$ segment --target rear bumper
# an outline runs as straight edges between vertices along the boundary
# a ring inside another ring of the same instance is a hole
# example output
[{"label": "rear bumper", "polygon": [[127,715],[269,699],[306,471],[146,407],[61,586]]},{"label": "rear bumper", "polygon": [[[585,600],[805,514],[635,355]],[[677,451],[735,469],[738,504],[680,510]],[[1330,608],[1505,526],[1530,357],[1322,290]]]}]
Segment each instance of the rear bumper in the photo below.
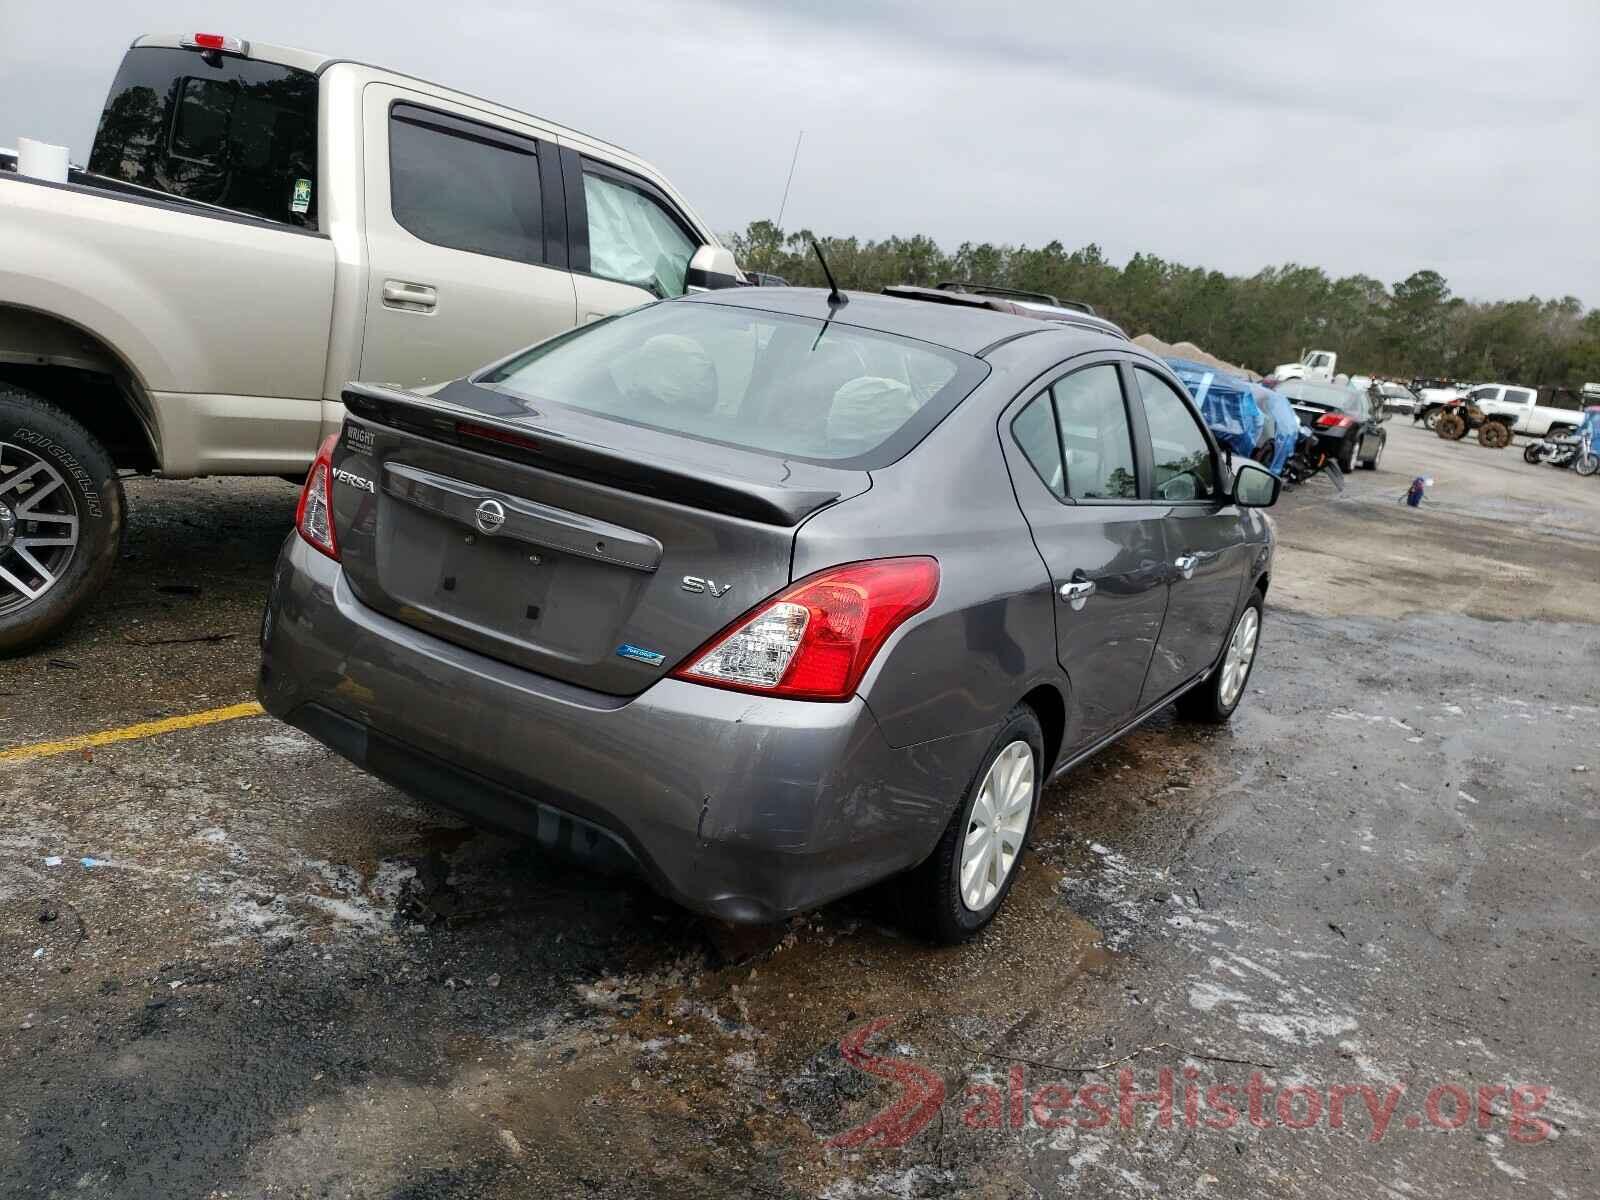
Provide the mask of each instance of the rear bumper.
[{"label": "rear bumper", "polygon": [[634,860],[660,891],[688,907],[732,921],[766,921],[804,910],[916,864],[932,850],[992,734],[985,730],[902,748],[890,747],[865,703],[819,704],[755,697],[668,679],[629,699],[597,693],[523,670],[434,637],[366,608],[353,595],[339,566],[290,534],[278,563],[263,625],[259,695],[266,709],[388,782],[482,824],[526,835],[602,866]]}]

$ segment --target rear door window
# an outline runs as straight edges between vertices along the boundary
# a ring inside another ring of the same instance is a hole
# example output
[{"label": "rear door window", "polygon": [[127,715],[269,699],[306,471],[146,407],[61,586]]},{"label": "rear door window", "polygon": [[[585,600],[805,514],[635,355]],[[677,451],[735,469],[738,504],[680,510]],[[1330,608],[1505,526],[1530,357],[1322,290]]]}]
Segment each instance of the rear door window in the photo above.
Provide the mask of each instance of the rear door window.
[{"label": "rear door window", "polygon": [[1161,377],[1141,367],[1136,367],[1134,373],[1138,383],[1151,445],[1154,493],[1157,499],[1172,502],[1209,499],[1217,494],[1216,468],[1210,445],[1187,398]]},{"label": "rear door window", "polygon": [[1050,394],[1047,392],[1033,398],[1013,420],[1011,426],[1013,438],[1043,483],[1060,499],[1065,499],[1065,478],[1060,441]]},{"label": "rear door window", "polygon": [[193,50],[144,47],[129,50],[106,101],[88,164],[91,173],[274,221],[316,228],[318,206],[316,169],[317,155],[318,81],[312,73],[226,54],[209,59]]},{"label": "rear door window", "polygon": [[1132,438],[1117,366],[1109,363],[1089,367],[1066,376],[1052,385],[1065,459],[1067,493],[1075,500],[1132,500],[1137,498],[1137,478],[1134,465]]},{"label": "rear door window", "polygon": [[644,289],[663,299],[684,294],[687,267],[699,244],[672,212],[647,187],[622,175],[586,161],[583,172],[591,274]]},{"label": "rear door window", "polygon": [[396,222],[417,237],[434,245],[523,262],[543,262],[545,251],[537,141],[489,126],[466,121],[416,106],[396,104],[389,121],[391,208]]}]

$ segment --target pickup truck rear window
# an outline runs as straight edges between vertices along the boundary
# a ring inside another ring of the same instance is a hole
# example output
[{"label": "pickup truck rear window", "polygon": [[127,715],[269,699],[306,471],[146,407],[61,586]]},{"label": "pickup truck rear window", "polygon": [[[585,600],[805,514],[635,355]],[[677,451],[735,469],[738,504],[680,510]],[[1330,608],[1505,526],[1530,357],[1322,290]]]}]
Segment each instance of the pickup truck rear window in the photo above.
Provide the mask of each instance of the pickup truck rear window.
[{"label": "pickup truck rear window", "polygon": [[316,185],[318,82],[311,72],[227,55],[206,56],[196,50],[142,47],[127,52],[103,110],[88,164],[91,173],[278,222],[315,229],[318,197]]},{"label": "pickup truck rear window", "polygon": [[523,262],[541,263],[545,252],[537,142],[495,128],[446,116],[420,107],[401,104],[393,107],[389,123],[391,210],[397,223],[420,239],[444,247]]}]

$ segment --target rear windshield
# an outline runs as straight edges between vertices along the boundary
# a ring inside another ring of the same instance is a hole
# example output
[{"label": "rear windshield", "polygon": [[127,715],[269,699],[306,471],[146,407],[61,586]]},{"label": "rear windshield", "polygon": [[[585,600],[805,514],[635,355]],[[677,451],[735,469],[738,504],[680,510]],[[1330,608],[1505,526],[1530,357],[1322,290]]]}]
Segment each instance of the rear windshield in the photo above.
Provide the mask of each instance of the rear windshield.
[{"label": "rear windshield", "polygon": [[1278,390],[1292,401],[1302,401],[1339,409],[1351,413],[1359,413],[1361,409],[1361,399],[1364,393],[1350,388],[1301,380],[1289,380],[1280,384]]},{"label": "rear windshield", "polygon": [[901,456],[946,415],[988,371],[979,360],[940,347],[839,323],[699,301],[651,304],[542,344],[477,380],[530,401],[554,402],[636,424],[785,457],[866,468],[885,465]]},{"label": "rear windshield", "polygon": [[125,56],[104,108],[89,160],[90,172],[275,221],[316,228],[317,196],[316,184],[318,83],[314,74],[280,65],[193,50],[147,47],[131,49]]}]

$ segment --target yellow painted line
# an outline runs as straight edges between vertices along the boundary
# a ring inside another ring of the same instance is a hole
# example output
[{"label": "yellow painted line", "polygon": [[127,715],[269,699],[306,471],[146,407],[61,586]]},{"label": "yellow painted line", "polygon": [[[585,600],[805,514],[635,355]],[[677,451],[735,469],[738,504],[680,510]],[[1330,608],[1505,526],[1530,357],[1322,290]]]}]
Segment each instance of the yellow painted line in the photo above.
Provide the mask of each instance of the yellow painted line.
[{"label": "yellow painted line", "polygon": [[56,741],[39,743],[0,751],[0,763],[11,763],[64,754],[126,741],[139,740],[174,732],[198,728],[241,718],[263,715],[264,711],[259,703],[252,701],[83,735]]}]

